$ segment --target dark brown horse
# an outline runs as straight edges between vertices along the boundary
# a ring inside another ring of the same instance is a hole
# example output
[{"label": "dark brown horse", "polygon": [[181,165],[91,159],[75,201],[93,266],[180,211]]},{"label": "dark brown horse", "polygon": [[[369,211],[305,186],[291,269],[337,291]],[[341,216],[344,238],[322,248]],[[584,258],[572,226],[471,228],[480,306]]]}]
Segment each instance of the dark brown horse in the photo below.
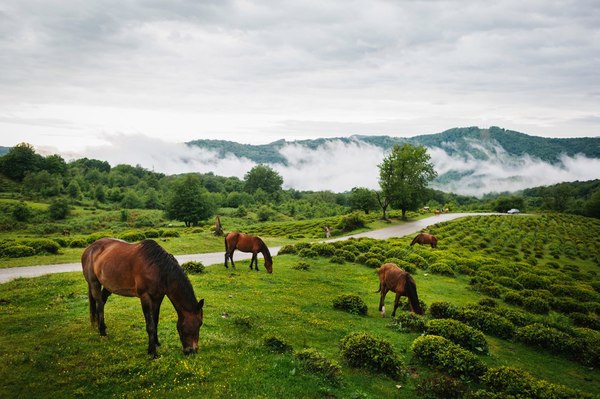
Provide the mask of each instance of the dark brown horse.
[{"label": "dark brown horse", "polygon": [[410,245],[418,244],[423,245],[431,245],[432,248],[436,248],[438,239],[433,235],[425,233],[420,233],[413,239]]},{"label": "dark brown horse", "polygon": [[272,258],[268,248],[260,237],[245,234],[237,232],[230,232],[225,237],[225,267],[228,268],[228,260],[231,260],[232,267],[235,268],[233,258],[233,254],[236,249],[245,252],[249,252],[253,253],[250,265],[250,269],[252,270],[254,264],[256,272],[258,269],[257,253],[262,253],[264,260],[264,265],[268,273],[272,273]]},{"label": "dark brown horse", "polygon": [[90,318],[93,324],[97,324],[101,336],[106,336],[106,326],[104,320],[104,307],[108,298],[112,293],[120,295],[140,298],[146,323],[146,329],[149,338],[148,353],[157,358],[156,346],[160,344],[158,340],[157,329],[159,318],[160,307],[165,295],[170,299],[178,315],[177,327],[184,353],[188,354],[197,352],[198,346],[199,330],[203,322],[203,311],[204,299],[197,301],[191,283],[175,258],[153,240],[144,240],[137,244],[132,244],[112,238],[103,238],[94,242],[84,250],[81,259],[84,276],[88,284],[88,294],[90,310]]},{"label": "dark brown horse", "polygon": [[381,292],[380,299],[379,310],[383,318],[385,315],[385,309],[384,305],[385,297],[388,291],[396,292],[392,317],[394,317],[399,304],[400,297],[404,295],[408,297],[410,308],[412,312],[422,315],[423,311],[420,305],[415,282],[410,273],[404,271],[396,265],[392,263],[387,263],[378,268],[378,274],[380,283],[378,293]]}]

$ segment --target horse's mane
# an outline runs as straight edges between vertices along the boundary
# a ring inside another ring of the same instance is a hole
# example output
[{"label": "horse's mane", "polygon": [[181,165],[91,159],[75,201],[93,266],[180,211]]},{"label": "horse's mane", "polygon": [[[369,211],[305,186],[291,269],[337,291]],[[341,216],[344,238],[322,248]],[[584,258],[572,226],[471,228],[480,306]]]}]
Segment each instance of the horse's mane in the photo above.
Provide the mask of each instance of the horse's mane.
[{"label": "horse's mane", "polygon": [[190,280],[175,258],[157,243],[153,240],[146,239],[140,242],[140,247],[142,255],[149,264],[153,265],[159,269],[160,281],[165,288],[169,286],[172,281],[178,283],[178,291],[186,301],[196,302],[195,295]]},{"label": "horse's mane", "polygon": [[267,260],[270,262],[272,262],[272,257],[269,250],[267,246],[261,238],[257,236],[257,239],[261,242],[263,249],[262,253],[266,260]]}]

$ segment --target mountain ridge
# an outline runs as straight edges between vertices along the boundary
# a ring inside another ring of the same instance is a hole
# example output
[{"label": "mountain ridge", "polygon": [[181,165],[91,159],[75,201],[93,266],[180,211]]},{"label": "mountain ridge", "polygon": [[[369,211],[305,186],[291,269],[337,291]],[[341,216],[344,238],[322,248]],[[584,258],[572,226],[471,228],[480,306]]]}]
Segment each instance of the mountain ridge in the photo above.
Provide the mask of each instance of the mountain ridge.
[{"label": "mountain ridge", "polygon": [[575,157],[578,153],[590,158],[600,158],[600,137],[554,138],[532,136],[519,132],[493,126],[487,129],[475,127],[452,128],[439,133],[428,134],[409,137],[395,137],[387,135],[368,136],[359,134],[346,137],[341,137],[310,139],[289,141],[282,139],[266,144],[255,145],[223,140],[200,139],[187,142],[186,145],[201,147],[218,153],[220,157],[225,157],[228,153],[241,158],[247,158],[257,163],[287,164],[286,158],[279,152],[285,145],[299,145],[312,149],[316,149],[330,142],[341,142],[347,144],[353,142],[361,142],[388,150],[394,145],[408,143],[414,145],[422,145],[429,148],[441,148],[451,156],[472,157],[476,159],[486,159],[490,153],[497,153],[503,151],[510,156],[517,157],[529,156],[553,164],[560,163],[563,156]]}]

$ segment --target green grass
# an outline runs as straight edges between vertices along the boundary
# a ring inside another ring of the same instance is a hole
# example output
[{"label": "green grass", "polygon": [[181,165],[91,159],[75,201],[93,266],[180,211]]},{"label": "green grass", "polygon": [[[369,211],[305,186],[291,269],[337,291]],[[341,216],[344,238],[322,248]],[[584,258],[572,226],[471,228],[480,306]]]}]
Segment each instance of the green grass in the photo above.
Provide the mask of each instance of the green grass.
[{"label": "green grass", "polygon": [[[190,276],[198,298],[205,298],[205,322],[200,333],[200,352],[194,356],[183,356],[176,328],[176,313],[167,299],[163,302],[159,332],[161,343],[158,360],[151,360],[146,353],[147,338],[139,299],[112,295],[106,307],[107,337],[102,339],[89,323],[86,282],[80,273],[68,273],[29,279],[19,279],[0,285],[0,397],[219,397],[252,398],[257,397],[342,398],[417,397],[416,385],[432,371],[414,361],[409,347],[419,333],[401,333],[390,327],[391,318],[382,319],[377,310],[379,300],[375,270],[355,263],[335,264],[322,257],[305,259],[295,255],[282,255],[275,258],[273,274],[247,271],[248,261],[241,261],[236,273],[217,265],[208,267],[205,274]],[[396,248],[426,257],[429,262],[446,262],[455,268],[473,263],[495,267],[519,266],[551,279],[569,278],[563,284],[590,289],[588,284],[598,281],[598,257],[596,241],[600,231],[600,224],[593,219],[556,215],[521,217],[477,217],[442,223],[431,228],[440,238],[439,248],[409,247],[410,237],[382,241],[366,240],[381,251]],[[508,365],[528,371],[536,377],[598,395],[600,388],[597,370],[560,356],[519,343],[486,335],[491,354],[479,357],[490,367]],[[349,367],[340,357],[338,343],[347,333],[364,331],[389,341],[408,368],[408,378],[396,381],[380,374]],[[434,275],[423,269],[414,274],[421,300],[427,303],[446,301],[458,306],[473,305],[484,297],[469,284],[472,276],[459,273],[452,277]],[[312,347],[343,367],[339,383],[305,370],[293,353],[274,353],[264,345],[264,337],[279,336],[296,351]],[[209,231],[200,230],[159,242],[172,252],[201,252],[196,243],[201,240],[207,249],[222,242],[222,237],[211,237]],[[368,316],[359,316],[333,309],[332,300],[342,294],[359,295],[368,306]],[[552,310],[548,316],[534,315],[539,319],[569,327],[567,317]],[[293,269],[300,262],[309,263],[309,271]],[[288,238],[276,236],[270,244],[285,243]],[[389,293],[386,302],[390,314],[394,295]],[[592,238],[583,240],[582,231]],[[502,306],[506,306],[499,297],[495,299]]]}]

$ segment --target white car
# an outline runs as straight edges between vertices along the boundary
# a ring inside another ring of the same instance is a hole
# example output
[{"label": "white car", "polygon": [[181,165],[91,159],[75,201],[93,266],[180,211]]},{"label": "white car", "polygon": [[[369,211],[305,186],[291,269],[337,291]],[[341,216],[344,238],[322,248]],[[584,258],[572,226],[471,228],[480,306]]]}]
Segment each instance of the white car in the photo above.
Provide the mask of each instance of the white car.
[{"label": "white car", "polygon": [[509,214],[519,214],[520,211],[518,209],[514,208],[509,210],[506,212]]}]

